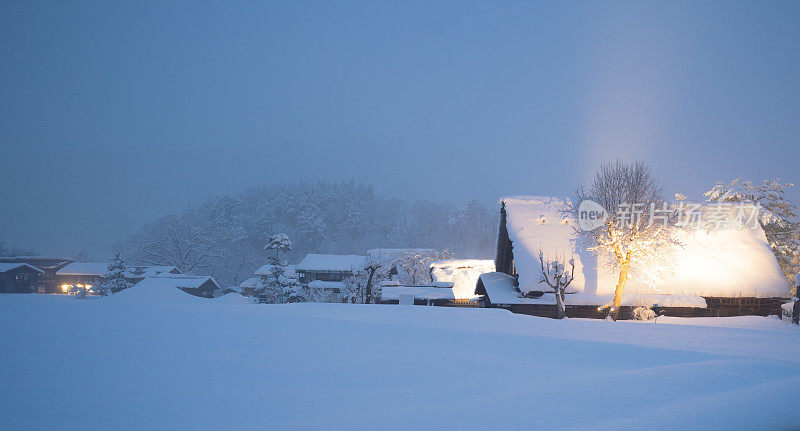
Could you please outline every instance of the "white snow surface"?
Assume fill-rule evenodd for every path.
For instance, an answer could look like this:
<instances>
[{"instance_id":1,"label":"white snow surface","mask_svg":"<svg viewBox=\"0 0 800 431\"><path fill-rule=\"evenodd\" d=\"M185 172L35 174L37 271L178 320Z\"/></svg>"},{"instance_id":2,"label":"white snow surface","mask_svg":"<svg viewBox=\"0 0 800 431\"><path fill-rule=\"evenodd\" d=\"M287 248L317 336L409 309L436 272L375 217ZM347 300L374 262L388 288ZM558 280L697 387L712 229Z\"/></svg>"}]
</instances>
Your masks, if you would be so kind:
<instances>
[{"instance_id":1,"label":"white snow surface","mask_svg":"<svg viewBox=\"0 0 800 431\"><path fill-rule=\"evenodd\" d=\"M296 266L296 271L356 271L364 265L365 256L355 255L312 254L307 254Z\"/></svg>"},{"instance_id":2,"label":"white snow surface","mask_svg":"<svg viewBox=\"0 0 800 431\"><path fill-rule=\"evenodd\" d=\"M470 299L476 296L474 293L478 278L481 274L495 271L495 265L493 260L467 259L453 259L436 261L430 264L431 272L434 282L453 282L453 293L456 299Z\"/></svg>"},{"instance_id":3,"label":"white snow surface","mask_svg":"<svg viewBox=\"0 0 800 431\"><path fill-rule=\"evenodd\" d=\"M307 285L311 289L316 289L327 290L338 289L340 290L345 288L344 282L337 281L333 281L313 280Z\"/></svg>"},{"instance_id":4,"label":"white snow surface","mask_svg":"<svg viewBox=\"0 0 800 431\"><path fill-rule=\"evenodd\" d=\"M6 272L10 270L16 269L20 267L27 267L33 269L39 273L43 273L44 271L31 265L24 263L0 263L0 273Z\"/></svg>"},{"instance_id":5,"label":"white snow surface","mask_svg":"<svg viewBox=\"0 0 800 431\"><path fill-rule=\"evenodd\" d=\"M691 319L659 318L657 323L573 319L557 320L512 314L504 310L340 304L233 304L198 298L179 292L187 301L129 303L121 300L125 292L89 301L58 295L0 295L0 326L14 330L0 331L4 362L0 370L0 413L4 429L115 430L168 429L302 430L579 429L606 430L792 430L800 421L800 330L775 318L752 317Z\"/></svg>"},{"instance_id":6,"label":"white snow surface","mask_svg":"<svg viewBox=\"0 0 800 431\"><path fill-rule=\"evenodd\" d=\"M789 285L769 247L762 228L756 228L704 230L690 230L682 239L684 246L675 252L676 270L668 274L658 285L650 286L637 279L630 280L626 288L626 295L642 299L654 294L651 302L673 306L703 307L697 297L789 297ZM574 258L576 267L574 280L567 290L576 294L566 296L566 303L578 305L599 305L611 302L618 275L604 268L598 269L597 256L579 246L576 220L564 212L569 201L563 198L518 196L501 199L506 203L508 233L514 248L514 263L519 276L520 290L527 292L536 290L549 291L549 287L542 283L538 253L540 248L549 259L559 256L567 259Z\"/></svg>"},{"instance_id":7,"label":"white snow surface","mask_svg":"<svg viewBox=\"0 0 800 431\"><path fill-rule=\"evenodd\" d=\"M73 262L68 264L56 272L57 275L91 275L104 276L108 271L109 262Z\"/></svg>"},{"instance_id":8,"label":"white snow surface","mask_svg":"<svg viewBox=\"0 0 800 431\"><path fill-rule=\"evenodd\" d=\"M260 277L252 277L243 281L239 286L241 289L252 288L259 288L262 286L261 279Z\"/></svg>"},{"instance_id":9,"label":"white snow surface","mask_svg":"<svg viewBox=\"0 0 800 431\"><path fill-rule=\"evenodd\" d=\"M417 299L431 300L444 299L454 299L454 293L452 288L423 287L421 286L392 286L382 285L381 290L381 299L384 301L395 300L399 300L401 295L407 295L412 296Z\"/></svg>"}]
</instances>

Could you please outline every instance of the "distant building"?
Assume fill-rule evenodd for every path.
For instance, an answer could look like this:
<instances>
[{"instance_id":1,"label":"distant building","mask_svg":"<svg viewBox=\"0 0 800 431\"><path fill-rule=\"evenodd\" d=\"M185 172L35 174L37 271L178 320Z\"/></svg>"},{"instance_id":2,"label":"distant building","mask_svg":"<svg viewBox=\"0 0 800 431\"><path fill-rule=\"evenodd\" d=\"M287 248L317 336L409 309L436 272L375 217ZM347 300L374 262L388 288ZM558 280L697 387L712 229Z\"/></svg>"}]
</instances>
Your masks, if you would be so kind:
<instances>
[{"instance_id":1,"label":"distant building","mask_svg":"<svg viewBox=\"0 0 800 431\"><path fill-rule=\"evenodd\" d=\"M455 299L453 291L453 283L437 283L429 285L417 286L402 285L393 281L381 282L381 303L386 304L430 305L445 306L451 305L458 306L462 304L454 305Z\"/></svg>"},{"instance_id":2,"label":"distant building","mask_svg":"<svg viewBox=\"0 0 800 431\"><path fill-rule=\"evenodd\" d=\"M104 276L107 274L109 263L105 262L72 262L55 272L55 284L57 287L57 293L67 292L75 286L81 287L85 286L98 287L102 284ZM125 277L128 281L134 284L146 278L165 275L181 275L181 273L175 266L131 266L127 268Z\"/></svg>"},{"instance_id":3,"label":"distant building","mask_svg":"<svg viewBox=\"0 0 800 431\"><path fill-rule=\"evenodd\" d=\"M25 263L0 263L0 293L34 293L38 292L39 280L45 271Z\"/></svg>"},{"instance_id":4,"label":"distant building","mask_svg":"<svg viewBox=\"0 0 800 431\"><path fill-rule=\"evenodd\" d=\"M365 256L355 255L310 254L307 254L303 260L295 266L300 282L303 286L308 287L309 283L316 280L330 282L341 282L363 267L365 260Z\"/></svg>"},{"instance_id":5,"label":"distant building","mask_svg":"<svg viewBox=\"0 0 800 431\"><path fill-rule=\"evenodd\" d=\"M146 278L134 285L131 289L143 288L150 289L154 288L167 289L176 288L195 296L206 298L214 298L216 293L221 289L213 278L209 276L195 276L185 275L165 274Z\"/></svg>"},{"instance_id":6,"label":"distant building","mask_svg":"<svg viewBox=\"0 0 800 431\"><path fill-rule=\"evenodd\" d=\"M15 256L13 257L0 257L0 263L25 263L43 271L38 280L37 289L37 293L56 293L60 292L56 284L55 277L55 273L62 268L73 261L67 258L57 257L29 256Z\"/></svg>"},{"instance_id":7,"label":"distant building","mask_svg":"<svg viewBox=\"0 0 800 431\"><path fill-rule=\"evenodd\" d=\"M239 285L240 293L246 296L255 296L255 290L259 289L262 285L261 281L261 277L252 277L245 280Z\"/></svg>"}]
</instances>

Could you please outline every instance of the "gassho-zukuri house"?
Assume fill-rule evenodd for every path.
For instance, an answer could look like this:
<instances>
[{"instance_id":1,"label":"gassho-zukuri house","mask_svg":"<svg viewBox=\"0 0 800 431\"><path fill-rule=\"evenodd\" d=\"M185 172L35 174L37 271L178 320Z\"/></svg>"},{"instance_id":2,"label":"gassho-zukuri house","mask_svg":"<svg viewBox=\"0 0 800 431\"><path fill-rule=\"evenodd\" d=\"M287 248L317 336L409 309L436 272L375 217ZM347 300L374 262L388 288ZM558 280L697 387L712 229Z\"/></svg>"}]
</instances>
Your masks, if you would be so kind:
<instances>
[{"instance_id":1,"label":"gassho-zukuri house","mask_svg":"<svg viewBox=\"0 0 800 431\"><path fill-rule=\"evenodd\" d=\"M737 228L733 222L726 228L710 229L697 226L683 231L681 240L683 245L672 254L674 262L656 282L646 283L636 278L628 280L620 311L620 318L630 317L635 306L656 306L664 315L694 316L779 315L781 303L790 296L790 286L767 242L764 232L758 224ZM555 298L551 288L541 281L540 249L547 255L569 256L575 260L575 276L565 295L567 317L603 318L607 313L598 308L611 303L619 274L598 264L598 256L580 245L577 221L565 211L568 201L560 198L520 196L501 200L499 235L495 262L496 272L482 274L478 281L475 294L484 295L485 306L505 308L518 313L552 317L556 316ZM735 211L728 208L726 217L733 219ZM711 205L706 203L700 211L710 211ZM747 204L746 209L752 212L755 207Z\"/></svg>"}]
</instances>

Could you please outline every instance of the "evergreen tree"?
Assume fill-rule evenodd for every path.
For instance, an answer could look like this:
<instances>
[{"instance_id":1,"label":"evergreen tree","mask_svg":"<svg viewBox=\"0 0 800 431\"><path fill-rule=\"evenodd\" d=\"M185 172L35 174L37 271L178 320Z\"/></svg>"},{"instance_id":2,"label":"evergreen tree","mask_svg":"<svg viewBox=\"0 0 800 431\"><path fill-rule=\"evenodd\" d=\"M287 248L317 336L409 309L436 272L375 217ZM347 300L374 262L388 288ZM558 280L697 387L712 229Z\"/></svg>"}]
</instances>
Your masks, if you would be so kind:
<instances>
[{"instance_id":1,"label":"evergreen tree","mask_svg":"<svg viewBox=\"0 0 800 431\"><path fill-rule=\"evenodd\" d=\"M114 257L111 261L107 268L107 273L104 278L100 290L104 295L108 295L119 292L132 286L132 284L125 278L126 268L125 262L121 252L117 250Z\"/></svg>"},{"instance_id":2,"label":"evergreen tree","mask_svg":"<svg viewBox=\"0 0 800 431\"><path fill-rule=\"evenodd\" d=\"M305 302L305 296L297 275L294 270L287 268L288 263L285 259L281 259L281 253L287 253L292 250L292 244L288 236L282 233L269 236L267 243L264 248L270 252L274 251L274 255L269 255L270 273L266 278L262 279L262 286L258 293L270 303Z\"/></svg>"}]
</instances>

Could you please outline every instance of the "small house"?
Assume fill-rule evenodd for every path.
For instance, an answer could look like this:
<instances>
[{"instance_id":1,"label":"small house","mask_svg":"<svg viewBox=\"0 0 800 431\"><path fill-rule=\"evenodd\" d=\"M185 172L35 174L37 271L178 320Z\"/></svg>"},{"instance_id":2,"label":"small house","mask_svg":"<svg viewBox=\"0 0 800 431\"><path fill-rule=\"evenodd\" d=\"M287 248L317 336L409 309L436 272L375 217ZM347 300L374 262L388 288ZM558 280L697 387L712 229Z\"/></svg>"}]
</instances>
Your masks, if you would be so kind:
<instances>
[{"instance_id":1,"label":"small house","mask_svg":"<svg viewBox=\"0 0 800 431\"><path fill-rule=\"evenodd\" d=\"M310 283L316 280L330 282L340 282L351 276L363 267L365 262L365 256L354 255L312 254L307 254L295 267L300 283L307 288Z\"/></svg>"},{"instance_id":2,"label":"small house","mask_svg":"<svg viewBox=\"0 0 800 431\"><path fill-rule=\"evenodd\" d=\"M448 306L456 299L453 290L453 283L437 283L430 285L418 286L402 285L393 281L381 282L381 299L380 303L387 304L402 304Z\"/></svg>"},{"instance_id":3,"label":"small house","mask_svg":"<svg viewBox=\"0 0 800 431\"><path fill-rule=\"evenodd\" d=\"M98 287L102 284L103 278L107 275L109 263L105 262L71 262L55 272L55 282L58 288L59 292L68 292L75 286L87 288ZM130 283L135 284L146 278L164 275L181 275L181 272L174 266L130 266L126 269L125 277Z\"/></svg>"},{"instance_id":4,"label":"small house","mask_svg":"<svg viewBox=\"0 0 800 431\"><path fill-rule=\"evenodd\" d=\"M35 293L38 291L39 279L43 275L44 271L31 265L24 263L0 263L0 293Z\"/></svg>"},{"instance_id":5,"label":"small house","mask_svg":"<svg viewBox=\"0 0 800 431\"><path fill-rule=\"evenodd\" d=\"M15 256L11 257L0 257L0 263L24 263L39 269L43 271L39 278L37 288L38 293L57 293L61 290L56 286L55 276L56 272L73 261L72 260L60 257L26 256Z\"/></svg>"},{"instance_id":6,"label":"small house","mask_svg":"<svg viewBox=\"0 0 800 431\"><path fill-rule=\"evenodd\" d=\"M215 292L219 291L220 287L212 277L208 276L196 276L186 275L164 274L143 279L130 288L133 289L141 288L152 289L156 288L163 289L167 289L176 288L195 296L206 298L215 298Z\"/></svg>"}]
</instances>

